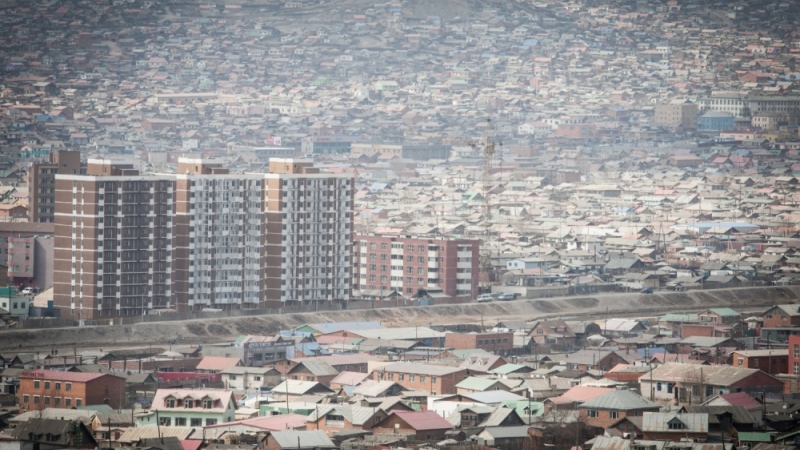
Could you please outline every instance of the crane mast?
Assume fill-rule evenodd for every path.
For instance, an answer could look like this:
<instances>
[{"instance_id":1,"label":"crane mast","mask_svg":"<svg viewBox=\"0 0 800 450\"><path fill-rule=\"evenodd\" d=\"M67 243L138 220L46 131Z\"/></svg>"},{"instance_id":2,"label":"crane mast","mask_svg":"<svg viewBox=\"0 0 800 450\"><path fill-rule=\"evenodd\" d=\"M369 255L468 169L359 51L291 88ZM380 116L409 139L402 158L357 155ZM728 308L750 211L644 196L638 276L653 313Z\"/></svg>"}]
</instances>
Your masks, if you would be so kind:
<instances>
[{"instance_id":1,"label":"crane mast","mask_svg":"<svg viewBox=\"0 0 800 450\"><path fill-rule=\"evenodd\" d=\"M483 161L482 174L483 194L482 237L480 257L480 267L481 273L480 278L482 291L486 291L490 290L492 266L490 245L489 244L491 229L491 210L490 193L492 181L492 171L493 158L495 151L495 145L493 138L491 119L487 119L483 147Z\"/></svg>"}]
</instances>

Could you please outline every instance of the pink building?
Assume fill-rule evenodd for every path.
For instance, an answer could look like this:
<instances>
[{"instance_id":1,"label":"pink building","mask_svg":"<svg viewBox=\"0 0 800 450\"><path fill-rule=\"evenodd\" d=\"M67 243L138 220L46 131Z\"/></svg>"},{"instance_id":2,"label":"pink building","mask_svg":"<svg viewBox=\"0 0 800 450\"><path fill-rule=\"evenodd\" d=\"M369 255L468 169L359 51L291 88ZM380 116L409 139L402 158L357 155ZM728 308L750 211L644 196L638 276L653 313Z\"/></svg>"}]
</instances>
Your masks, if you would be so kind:
<instances>
[{"instance_id":1,"label":"pink building","mask_svg":"<svg viewBox=\"0 0 800 450\"><path fill-rule=\"evenodd\" d=\"M354 240L353 271L353 289L359 291L363 294L373 292L376 296L379 291L384 295L395 291L407 297L417 293L420 289L433 288L442 289L442 294L451 297L440 302L468 302L477 297L480 274L480 258L479 241L462 239L435 239L416 237L397 237L366 235L357 235Z\"/></svg>"}]
</instances>

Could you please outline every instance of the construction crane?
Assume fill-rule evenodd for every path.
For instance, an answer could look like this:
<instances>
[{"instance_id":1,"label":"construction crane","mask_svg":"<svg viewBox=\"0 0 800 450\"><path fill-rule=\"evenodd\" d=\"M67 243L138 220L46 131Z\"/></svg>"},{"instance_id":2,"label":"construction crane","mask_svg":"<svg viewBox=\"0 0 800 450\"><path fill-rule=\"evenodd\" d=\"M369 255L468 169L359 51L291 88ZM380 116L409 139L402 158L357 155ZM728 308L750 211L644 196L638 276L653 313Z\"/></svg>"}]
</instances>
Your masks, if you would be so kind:
<instances>
[{"instance_id":1,"label":"construction crane","mask_svg":"<svg viewBox=\"0 0 800 450\"><path fill-rule=\"evenodd\" d=\"M480 258L481 282L481 290L487 292L490 288L492 267L491 252L489 244L491 231L491 209L490 192L492 185L492 168L495 151L495 145L491 120L487 119L484 138L484 142L482 143L483 157L482 179L483 191L482 237ZM502 146L501 142L498 146Z\"/></svg>"}]
</instances>

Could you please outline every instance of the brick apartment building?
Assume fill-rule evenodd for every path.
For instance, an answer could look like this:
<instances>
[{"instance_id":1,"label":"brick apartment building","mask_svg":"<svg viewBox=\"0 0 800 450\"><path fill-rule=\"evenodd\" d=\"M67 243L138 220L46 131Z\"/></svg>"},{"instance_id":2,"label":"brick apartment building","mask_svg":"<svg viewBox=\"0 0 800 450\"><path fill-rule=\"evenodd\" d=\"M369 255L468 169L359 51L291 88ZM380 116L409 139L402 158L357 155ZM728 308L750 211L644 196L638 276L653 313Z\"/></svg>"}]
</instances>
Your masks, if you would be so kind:
<instances>
[{"instance_id":1,"label":"brick apartment building","mask_svg":"<svg viewBox=\"0 0 800 450\"><path fill-rule=\"evenodd\" d=\"M509 332L467 333L453 333L449 332L445 334L445 347L455 349L480 349L494 353L503 353L514 349L514 332Z\"/></svg>"},{"instance_id":2,"label":"brick apartment building","mask_svg":"<svg viewBox=\"0 0 800 450\"><path fill-rule=\"evenodd\" d=\"M735 367L750 369L757 369L772 375L789 373L789 350L785 349L766 349L764 350L738 350L732 353L730 364Z\"/></svg>"},{"instance_id":3,"label":"brick apartment building","mask_svg":"<svg viewBox=\"0 0 800 450\"><path fill-rule=\"evenodd\" d=\"M141 315L151 310L199 311L206 308L234 310L323 301L336 304L350 298L351 238L353 215L353 178L349 175L322 174L309 161L271 158L269 174L233 174L209 160L179 158L177 175L142 176L130 165L95 159L88 160L85 175L56 175L54 301L64 317L81 320L130 315Z\"/></svg>"},{"instance_id":4,"label":"brick apartment building","mask_svg":"<svg viewBox=\"0 0 800 450\"><path fill-rule=\"evenodd\" d=\"M103 373L88 373L42 370L28 371L21 374L19 388L17 392L17 400L23 410L41 410L47 408L68 408L95 405L108 405L114 409L123 408L125 400L125 378Z\"/></svg>"},{"instance_id":5,"label":"brick apartment building","mask_svg":"<svg viewBox=\"0 0 800 450\"><path fill-rule=\"evenodd\" d=\"M55 306L61 309L61 317L82 320L125 315L141 315L148 310L171 308L171 304L173 181L170 176L141 176L130 164L116 164L105 160L89 159L85 175L56 175L54 292L53 297Z\"/></svg>"},{"instance_id":6,"label":"brick apartment building","mask_svg":"<svg viewBox=\"0 0 800 450\"><path fill-rule=\"evenodd\" d=\"M50 158L48 162L39 162L32 164L27 173L27 184L29 188L28 218L29 222L36 222L53 223L55 215L55 175L80 175L86 173L86 164L81 162L80 152L59 150L49 154Z\"/></svg>"},{"instance_id":7,"label":"brick apartment building","mask_svg":"<svg viewBox=\"0 0 800 450\"><path fill-rule=\"evenodd\" d=\"M375 295L395 291L407 296L429 286L435 286L441 289L443 294L458 302L467 302L473 300L478 294L480 252L479 241L460 239L434 239L364 235L359 235L354 238L353 265L353 288L361 291L362 295L371 291Z\"/></svg>"},{"instance_id":8,"label":"brick apartment building","mask_svg":"<svg viewBox=\"0 0 800 450\"><path fill-rule=\"evenodd\" d=\"M431 392L431 395L444 395L457 393L456 385L467 377L467 369L452 367L410 363L394 363L372 370L371 379L379 381L393 381L402 386L407 390L425 390Z\"/></svg>"}]
</instances>

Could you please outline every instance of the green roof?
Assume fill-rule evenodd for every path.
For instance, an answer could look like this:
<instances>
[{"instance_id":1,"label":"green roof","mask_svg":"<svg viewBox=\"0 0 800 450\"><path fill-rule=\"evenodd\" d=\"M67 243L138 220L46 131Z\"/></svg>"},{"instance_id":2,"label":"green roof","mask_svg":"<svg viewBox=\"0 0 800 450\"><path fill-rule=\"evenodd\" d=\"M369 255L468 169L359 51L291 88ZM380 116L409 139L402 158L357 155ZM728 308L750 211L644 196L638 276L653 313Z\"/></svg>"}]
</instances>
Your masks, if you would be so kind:
<instances>
[{"instance_id":1,"label":"green roof","mask_svg":"<svg viewBox=\"0 0 800 450\"><path fill-rule=\"evenodd\" d=\"M535 401L521 400L511 400L509 401L505 401L501 403L500 407L514 408L520 418L527 418L528 416L526 409L529 405L531 412L530 417L540 417L544 415L544 403Z\"/></svg>"},{"instance_id":2,"label":"green roof","mask_svg":"<svg viewBox=\"0 0 800 450\"><path fill-rule=\"evenodd\" d=\"M743 441L748 442L764 442L768 443L772 442L772 437L769 433L759 432L737 432L739 442Z\"/></svg>"},{"instance_id":3,"label":"green roof","mask_svg":"<svg viewBox=\"0 0 800 450\"><path fill-rule=\"evenodd\" d=\"M457 388L473 390L478 391L483 391L487 389L493 385L499 382L499 380L493 379L474 377L468 377L456 385Z\"/></svg>"},{"instance_id":4,"label":"green roof","mask_svg":"<svg viewBox=\"0 0 800 450\"><path fill-rule=\"evenodd\" d=\"M507 374L512 373L520 369L528 368L528 366L521 365L517 364L508 363L498 367L492 371L492 373L501 374Z\"/></svg>"},{"instance_id":5,"label":"green roof","mask_svg":"<svg viewBox=\"0 0 800 450\"><path fill-rule=\"evenodd\" d=\"M741 314L730 308L723 307L719 308L710 308L710 311L714 312L714 313L724 317L727 316L738 316Z\"/></svg>"},{"instance_id":6,"label":"green roof","mask_svg":"<svg viewBox=\"0 0 800 450\"><path fill-rule=\"evenodd\" d=\"M8 286L10 287L0 287L0 297L10 297L15 296L15 289L16 288Z\"/></svg>"}]
</instances>

